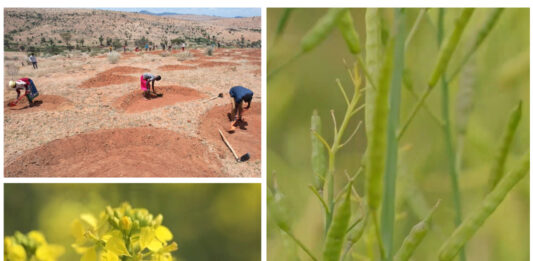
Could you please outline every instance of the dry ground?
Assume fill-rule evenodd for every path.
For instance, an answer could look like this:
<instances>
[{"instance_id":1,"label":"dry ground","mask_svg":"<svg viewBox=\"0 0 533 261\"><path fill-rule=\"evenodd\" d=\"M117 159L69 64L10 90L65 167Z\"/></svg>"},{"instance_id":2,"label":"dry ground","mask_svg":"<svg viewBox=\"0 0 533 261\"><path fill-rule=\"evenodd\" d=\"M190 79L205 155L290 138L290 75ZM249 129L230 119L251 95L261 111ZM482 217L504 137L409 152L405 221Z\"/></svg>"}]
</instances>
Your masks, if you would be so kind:
<instances>
[{"instance_id":1,"label":"dry ground","mask_svg":"<svg viewBox=\"0 0 533 261\"><path fill-rule=\"evenodd\" d=\"M37 99L43 102L40 106L29 108L22 104L14 108L7 108L7 102L16 98L16 93L8 87L4 88L5 176L38 176L42 175L51 176L78 176L77 173L49 173L63 169L60 164L71 166L70 159L61 159L73 154L77 160L84 159L83 150L92 157L83 176L144 176L134 171L145 171L145 176L159 176L156 171L148 171L153 165L138 163L141 159L132 161L142 165L137 168L120 168L129 164L112 165L113 161L93 157L100 150L112 159L114 153L124 153L116 160L124 160L130 152L133 158L140 157L145 161L158 151L158 143L149 142L143 147L144 136L137 139L135 145L117 145L111 140L101 141L88 152L80 140L80 146L68 149L75 151L66 155L51 150L61 150L59 144L69 144L60 139L70 140L92 135L111 130L124 133L127 141L128 131L141 129L150 132L158 133L161 129L171 131L169 138L182 137L191 142L174 143L193 154L202 154L206 161L214 161L204 169L217 169L211 173L200 174L195 176L260 177L260 155L252 155L249 162L237 164L229 150L225 149L221 139L215 139L218 130L214 126L211 134L200 128L209 111L219 106L229 106L228 90L231 86L242 85L254 91L255 95L252 106L260 106L260 49L217 49L212 56L206 58L204 50L190 50L191 57L184 58L179 51L171 54L158 52L125 54L116 64L111 64L105 56L90 57L85 54L76 54L69 56L38 57L39 69L34 71L30 65L21 67L15 78L26 77L32 78L41 94ZM161 75L163 79L156 83L156 89L168 95L149 101L134 97L140 88L139 77L143 71ZM154 160L171 160L175 162L161 164L178 169L165 172L165 176L191 176L186 153L180 153L166 157L162 155L155 156ZM238 151L260 151L261 141L259 135L255 144L248 144L249 149L236 145ZM260 116L246 118L253 131L260 129ZM6 63L20 64L20 60L13 62L13 57L24 57L21 53L5 53ZM224 134L234 139L241 135L248 135L244 129L232 134ZM86 168L76 163L75 167L65 168L67 172ZM220 129L228 129L226 118L220 119ZM4 82L6 87L11 77L6 69ZM207 99L223 92L225 98ZM107 140L119 134L97 136ZM174 149L165 148L160 153L173 153ZM143 150L150 151L149 155L136 153ZM52 155L48 158L42 159L42 155ZM180 91L184 92L184 97L179 96ZM188 165L183 170L179 167Z\"/></svg>"}]
</instances>

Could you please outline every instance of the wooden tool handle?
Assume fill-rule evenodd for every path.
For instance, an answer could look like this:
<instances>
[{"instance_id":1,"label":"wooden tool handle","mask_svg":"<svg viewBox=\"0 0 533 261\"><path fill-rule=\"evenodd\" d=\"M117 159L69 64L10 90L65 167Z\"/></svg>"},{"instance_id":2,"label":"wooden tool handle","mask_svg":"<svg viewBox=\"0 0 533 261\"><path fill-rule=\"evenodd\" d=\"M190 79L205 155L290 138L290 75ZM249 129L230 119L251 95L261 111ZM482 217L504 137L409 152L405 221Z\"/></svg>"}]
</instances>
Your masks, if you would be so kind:
<instances>
[{"instance_id":1,"label":"wooden tool handle","mask_svg":"<svg viewBox=\"0 0 533 261\"><path fill-rule=\"evenodd\" d=\"M220 129L218 129L219 132L224 142L228 147L230 149L236 160L239 160L239 157L238 156L227 140Z\"/></svg>"}]
</instances>

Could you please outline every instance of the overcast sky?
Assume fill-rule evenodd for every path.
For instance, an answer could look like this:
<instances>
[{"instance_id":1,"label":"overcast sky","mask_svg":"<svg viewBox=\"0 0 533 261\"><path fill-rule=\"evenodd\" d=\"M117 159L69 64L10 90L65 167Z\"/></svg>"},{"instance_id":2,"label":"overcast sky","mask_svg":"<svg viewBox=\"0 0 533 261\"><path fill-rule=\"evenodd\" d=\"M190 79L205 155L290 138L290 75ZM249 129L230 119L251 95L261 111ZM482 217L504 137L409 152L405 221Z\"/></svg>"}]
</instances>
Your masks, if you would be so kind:
<instances>
[{"instance_id":1,"label":"overcast sky","mask_svg":"<svg viewBox=\"0 0 533 261\"><path fill-rule=\"evenodd\" d=\"M244 17L257 16L261 15L261 8L99 8L99 9L119 11L134 12L138 12L144 10L154 13L160 13L167 12L183 14L209 15L213 16L228 17L233 17L240 16Z\"/></svg>"}]
</instances>

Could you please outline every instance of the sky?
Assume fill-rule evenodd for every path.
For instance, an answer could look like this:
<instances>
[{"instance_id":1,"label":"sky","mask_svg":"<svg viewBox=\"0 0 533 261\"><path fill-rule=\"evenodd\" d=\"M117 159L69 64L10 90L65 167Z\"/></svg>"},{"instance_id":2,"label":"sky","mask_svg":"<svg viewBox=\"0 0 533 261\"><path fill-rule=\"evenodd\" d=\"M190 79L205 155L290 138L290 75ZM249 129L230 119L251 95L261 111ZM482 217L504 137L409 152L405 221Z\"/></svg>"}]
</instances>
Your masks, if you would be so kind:
<instances>
[{"instance_id":1,"label":"sky","mask_svg":"<svg viewBox=\"0 0 533 261\"><path fill-rule=\"evenodd\" d=\"M134 12L138 12L143 10L148 11L154 13L158 13L169 12L183 14L188 14L207 15L225 17L233 17L240 16L244 17L257 16L261 16L261 8L98 8L100 9L117 11Z\"/></svg>"}]
</instances>

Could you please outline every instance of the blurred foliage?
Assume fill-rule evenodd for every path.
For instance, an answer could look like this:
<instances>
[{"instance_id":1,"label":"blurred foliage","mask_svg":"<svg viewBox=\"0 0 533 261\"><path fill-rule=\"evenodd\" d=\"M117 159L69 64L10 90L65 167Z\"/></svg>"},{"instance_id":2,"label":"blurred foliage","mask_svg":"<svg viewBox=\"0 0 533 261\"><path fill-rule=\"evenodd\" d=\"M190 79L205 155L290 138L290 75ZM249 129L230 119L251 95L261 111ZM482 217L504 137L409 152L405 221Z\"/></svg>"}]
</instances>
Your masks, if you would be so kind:
<instances>
[{"instance_id":1,"label":"blurred foliage","mask_svg":"<svg viewBox=\"0 0 533 261\"><path fill-rule=\"evenodd\" d=\"M333 125L329 111L344 112L345 102L335 83L336 78L349 86L347 67L351 68L355 61L338 30L334 30L326 40L310 53L303 55L267 81L268 98L267 127L268 146L267 169L269 185L274 175L291 208L294 232L310 249L321 249L322 216L319 203L306 186L314 181L311 166L310 120L313 110L317 109L322 118L323 135L329 142L333 137ZM510 112L522 100L524 110L506 165L510 170L523 152L529 150L529 87L530 83L529 74L529 9L506 9L491 33L473 56L464 71L449 84L452 125L463 112L458 109L458 99L462 99L461 86L466 80L473 84L471 114L467 125L459 179L464 215L481 202L487 190L490 167ZM432 203L442 198L442 204L433 219L435 226L415 252L414 260L431 260L436 258L436 251L453 230L453 209L443 131L423 108L415 118L399 144L397 199L397 214L394 250L398 249L409 229L423 217ZM469 260L529 260L529 179L523 179L467 245L466 252ZM267 71L271 72L297 53L303 36L326 11L326 9L296 9L292 11L283 34L274 41L273 36L285 10L269 8L267 12ZM429 9L424 17L406 52L405 65L409 71L415 92L420 95L424 89L437 58L437 9ZM365 132L360 132L337 156L338 173L357 170L366 147ZM449 70L454 70L464 55L490 10L477 9L468 25L456 51L451 60ZM281 260L287 254L290 241L269 218L268 229L268 255L271 260ZM409 92L402 90L400 122L404 122L416 101ZM350 9L356 29L365 42L365 9ZM435 115L440 115L440 86L436 87L425 103ZM382 9L384 39L391 33L387 28L393 28L393 9ZM445 35L449 34L459 13L459 9L448 9L445 18ZM421 9L407 9L407 30L411 29ZM355 247L359 253L365 253L366 239L357 243ZM358 121L364 120L364 114L357 114L348 129L353 129ZM363 191L363 177L356 180L358 191ZM299 249L300 257L306 256ZM454 143L458 135L454 132Z\"/></svg>"},{"instance_id":2,"label":"blurred foliage","mask_svg":"<svg viewBox=\"0 0 533 261\"><path fill-rule=\"evenodd\" d=\"M89 213L98 214L107 206L117 206L126 201L135 207L146 208L150 213L161 214L164 218L163 224L168 228L173 236L172 240L178 243L180 249L172 254L178 261L195 260L260 260L261 244L261 221L260 184L5 184L4 189L4 232L7 236L18 231L25 232L38 229L47 237L48 242L65 246L65 254L57 260L79 260L80 257L71 246L75 242L70 225L81 215Z\"/></svg>"},{"instance_id":3,"label":"blurred foliage","mask_svg":"<svg viewBox=\"0 0 533 261\"><path fill-rule=\"evenodd\" d=\"M13 236L6 236L4 240L4 260L13 261L56 261L65 252L65 248L61 245L49 244L46 240L45 236L39 231L32 230L26 235L18 231L15 232Z\"/></svg>"}]
</instances>

